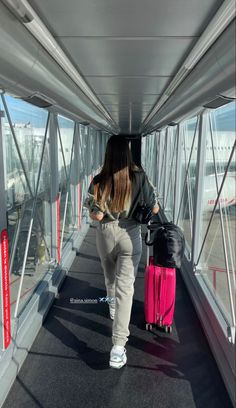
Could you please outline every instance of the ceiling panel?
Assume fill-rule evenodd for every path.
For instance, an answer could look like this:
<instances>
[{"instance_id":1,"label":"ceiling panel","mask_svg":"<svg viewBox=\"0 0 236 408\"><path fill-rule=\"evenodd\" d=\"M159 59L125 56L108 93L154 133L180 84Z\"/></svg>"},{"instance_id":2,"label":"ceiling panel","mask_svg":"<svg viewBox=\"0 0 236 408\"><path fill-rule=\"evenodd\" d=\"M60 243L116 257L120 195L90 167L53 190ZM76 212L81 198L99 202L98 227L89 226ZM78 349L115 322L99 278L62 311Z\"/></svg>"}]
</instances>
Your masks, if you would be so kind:
<instances>
[{"instance_id":1,"label":"ceiling panel","mask_svg":"<svg viewBox=\"0 0 236 408\"><path fill-rule=\"evenodd\" d=\"M73 57L73 61L86 76L114 76L118 75L131 76L145 76L149 75L168 76L173 75L179 64L193 43L193 39L185 38L160 38L149 40L145 39L131 40L127 39L119 40L95 39L97 38L84 39L78 38L66 38L60 39L65 49Z\"/></svg>"},{"instance_id":2,"label":"ceiling panel","mask_svg":"<svg viewBox=\"0 0 236 408\"><path fill-rule=\"evenodd\" d=\"M136 36L198 36L200 32L224 0L134 0L51 0L29 0L29 2L34 8L40 12L44 19L53 30L56 35L61 36Z\"/></svg>"},{"instance_id":3,"label":"ceiling panel","mask_svg":"<svg viewBox=\"0 0 236 408\"><path fill-rule=\"evenodd\" d=\"M39 0L28 0L31 4L63 49L69 58L104 105L118 123L122 131L129 130L130 110L132 118L132 132L136 132L154 104L158 100L177 71L183 61L198 39L204 29L224 0L96 0Z\"/></svg>"},{"instance_id":4,"label":"ceiling panel","mask_svg":"<svg viewBox=\"0 0 236 408\"><path fill-rule=\"evenodd\" d=\"M127 109L116 111L110 111L109 109L109 113L114 117L119 116L126 116L130 109L129 108L128 106ZM148 113L149 111L141 109L137 110L132 109L132 112L133 116L138 115L144 115Z\"/></svg>"},{"instance_id":5,"label":"ceiling panel","mask_svg":"<svg viewBox=\"0 0 236 408\"><path fill-rule=\"evenodd\" d=\"M159 98L160 94L153 94L155 93L147 94L137 93L127 94L127 92L121 94L117 93L109 93L105 94L103 93L99 93L97 94L99 98L108 109L108 105L117 104L121 103L119 104L133 103L137 102L144 105L149 104L154 104L158 98Z\"/></svg>"},{"instance_id":6,"label":"ceiling panel","mask_svg":"<svg viewBox=\"0 0 236 408\"><path fill-rule=\"evenodd\" d=\"M122 96L135 94L136 96L139 95L151 94L151 96L156 95L158 96L164 89L170 80L169 78L158 77L138 78L126 78L112 77L114 78L106 77L91 77L86 79L97 94L118 94L121 96L121 100L126 100ZM140 99L134 99L134 101L140 101Z\"/></svg>"},{"instance_id":7,"label":"ceiling panel","mask_svg":"<svg viewBox=\"0 0 236 408\"><path fill-rule=\"evenodd\" d=\"M106 107L111 110L120 109L127 109L128 106L129 108L130 103L126 102L128 103L118 104L110 104L108 105L104 104L105 106ZM141 106L143 109L150 110L150 108L154 105L150 104L145 104L138 102L133 102L131 103L134 109L137 108L139 108Z\"/></svg>"}]
</instances>

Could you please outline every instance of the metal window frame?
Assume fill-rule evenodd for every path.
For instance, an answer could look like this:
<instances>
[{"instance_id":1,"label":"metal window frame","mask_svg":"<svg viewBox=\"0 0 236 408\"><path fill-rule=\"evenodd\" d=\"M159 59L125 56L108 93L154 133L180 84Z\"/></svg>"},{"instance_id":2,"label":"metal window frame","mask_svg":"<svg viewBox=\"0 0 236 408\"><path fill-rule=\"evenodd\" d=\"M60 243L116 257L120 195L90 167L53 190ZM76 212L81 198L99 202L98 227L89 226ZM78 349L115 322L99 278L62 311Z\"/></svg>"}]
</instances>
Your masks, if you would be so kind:
<instances>
[{"instance_id":1,"label":"metal window frame","mask_svg":"<svg viewBox=\"0 0 236 408\"><path fill-rule=\"evenodd\" d=\"M158 141L157 136L158 136L157 132L154 133L155 143L155 149L153 153L154 158L153 161L154 159L153 166L153 183L156 188L157 188L157 157Z\"/></svg>"},{"instance_id":2,"label":"metal window frame","mask_svg":"<svg viewBox=\"0 0 236 408\"><path fill-rule=\"evenodd\" d=\"M199 117L197 117L196 126L194 132L193 140L192 141L191 148L188 160L188 162L185 161L184 163L186 166L185 174L181 174L180 179L184 176L184 182L183 182L181 194L179 207L177 217L177 223L178 223L180 216L182 203L183 201L185 189L187 186L187 182L190 165L193 152L193 149L195 144L197 133ZM183 151L185 150L186 152L185 143L185 121L183 124L183 139L182 137L184 147Z\"/></svg>"},{"instance_id":3,"label":"metal window frame","mask_svg":"<svg viewBox=\"0 0 236 408\"><path fill-rule=\"evenodd\" d=\"M20 162L25 178L26 182L33 204L31 212L31 218L29 227L24 255L21 275L19 285L17 296L16 304L14 314L14 319L17 319L17 314L19 307L21 292L23 284L24 277L29 247L34 219L36 217L41 231L41 237L44 243L50 259L51 255L47 243L44 236L44 232L39 215L37 211L36 205L42 165L43 161L45 148L46 144L48 127L49 123L49 114L48 114L46 123L43 147L41 154L39 168L37 178L37 183L36 187L35 192L33 192L24 164L24 163L18 143L14 128L12 123L11 118L5 98L3 94L1 94L1 97L7 118L15 145ZM10 267L12 266L13 260L12 258L10 261ZM14 256L14 252L12 252L12 256Z\"/></svg>"},{"instance_id":4,"label":"metal window frame","mask_svg":"<svg viewBox=\"0 0 236 408\"><path fill-rule=\"evenodd\" d=\"M194 305L211 348L224 380L232 399L232 390L235 389L235 373L233 368L235 360L235 346L231 340L232 332L230 332L227 324L215 302L212 295L200 274L194 274L191 261L185 259L181 269L181 275L185 282Z\"/></svg>"},{"instance_id":5,"label":"metal window frame","mask_svg":"<svg viewBox=\"0 0 236 408\"><path fill-rule=\"evenodd\" d=\"M87 208L83 206L84 200L85 200L85 196L87 189L87 164L86 159L85 138L85 126L81 124L79 126L80 143L81 161L81 166L82 170L80 175L81 191L81 223L87 222Z\"/></svg>"},{"instance_id":6,"label":"metal window frame","mask_svg":"<svg viewBox=\"0 0 236 408\"><path fill-rule=\"evenodd\" d=\"M78 192L80 180L81 163L80 156L80 132L79 125L76 121L74 131L74 157L72 165L71 183L73 187L72 192L72 198L74 205L74 217L75 225L79 226L79 206L82 204L78 202Z\"/></svg>"},{"instance_id":7,"label":"metal window frame","mask_svg":"<svg viewBox=\"0 0 236 408\"><path fill-rule=\"evenodd\" d=\"M60 125L58 120L58 116L56 116L56 119L57 129L60 145L62 155L63 163L65 174L66 181L68 179L67 168L65 157L63 146L61 132ZM59 150L58 153L59 155Z\"/></svg>"},{"instance_id":8,"label":"metal window frame","mask_svg":"<svg viewBox=\"0 0 236 408\"><path fill-rule=\"evenodd\" d=\"M153 133L151 134L150 145L149 157L150 169L150 178L152 183L154 184L154 154L153 154L155 151L155 133Z\"/></svg>"},{"instance_id":9,"label":"metal window frame","mask_svg":"<svg viewBox=\"0 0 236 408\"><path fill-rule=\"evenodd\" d=\"M235 333L235 328L229 327L223 315L221 310L217 305L213 295L205 282L203 276L195 269L194 262L199 250L199 234L201 217L202 191L203 187L201 181L203 167L202 163L205 155L204 140L206 137L205 127L208 115L206 110L202 112L201 124L199 122L199 132L198 149L197 166L196 170L198 179L195 190L194 222L193 229L192 252L191 260L185 260L181 271L196 309L198 313L204 329L219 367L227 388L232 398L233 382L235 385L235 373L233 369Z\"/></svg>"},{"instance_id":10,"label":"metal window frame","mask_svg":"<svg viewBox=\"0 0 236 408\"><path fill-rule=\"evenodd\" d=\"M147 165L146 163L148 177L150 177L150 150L151 138L150 140L151 135L149 135L147 141L147 159L146 161Z\"/></svg>"},{"instance_id":11,"label":"metal window frame","mask_svg":"<svg viewBox=\"0 0 236 408\"><path fill-rule=\"evenodd\" d=\"M57 257L57 244L58 246L57 239L57 202L59 191L59 176L58 149L57 126L57 116L54 112L50 112L49 121L49 146L50 164L51 180L50 178L51 185L50 192L50 196L51 204L50 202L51 212L51 255L56 263Z\"/></svg>"},{"instance_id":12,"label":"metal window frame","mask_svg":"<svg viewBox=\"0 0 236 408\"><path fill-rule=\"evenodd\" d=\"M63 222L61 234L60 239L60 251L62 254L63 242L65 227L66 217L68 204L69 194L70 196L71 180L72 162L74 150L75 131L75 124L74 122L73 135L71 151L69 167L69 171L66 177L66 198L64 211L63 216ZM71 203L72 201L72 196L71 198ZM62 149L63 151L63 146Z\"/></svg>"},{"instance_id":13,"label":"metal window frame","mask_svg":"<svg viewBox=\"0 0 236 408\"><path fill-rule=\"evenodd\" d=\"M154 132L153 135L153 143L152 160L152 182L155 187L156 185L156 174L157 156L157 141L156 132Z\"/></svg>"},{"instance_id":14,"label":"metal window frame","mask_svg":"<svg viewBox=\"0 0 236 408\"><path fill-rule=\"evenodd\" d=\"M181 272L184 280L189 290L190 295L192 299L211 347L232 400L234 399L233 392L235 385L235 368L233 368L235 359L235 348L233 343L235 334L227 325L225 320L213 297L200 274L194 273L193 266L193 254L192 252L192 260L185 258ZM177 146L176 171L175 184L174 207L174 222L177 223L181 209L182 199L181 194L186 187L186 180L185 180L191 159L192 153L190 153L188 163L186 163L186 172L182 172L182 159L183 151L182 147L183 135L183 121L178 125ZM200 142L200 135L198 135L198 156L203 148L205 135L203 121L198 123L199 117L196 123L195 134L192 144L192 150L196 143L197 130L200 134L200 128L202 134ZM193 228L194 246L195 247L193 252L197 249L199 237L197 237L199 228L196 224L201 214L197 214L196 199L193 200L195 204L193 217L194 223ZM198 184L200 184L201 165L197 156L196 171L199 179ZM195 189L194 198L203 186L199 185ZM162 168L162 164L159 162L157 167ZM182 178L184 182L182 191L181 184ZM206 110L201 113L207 115ZM164 155L160 153L162 160ZM160 140L158 145L162 146ZM200 194L197 199L200 200ZM201 160L204 158L201 155Z\"/></svg>"},{"instance_id":15,"label":"metal window frame","mask_svg":"<svg viewBox=\"0 0 236 408\"><path fill-rule=\"evenodd\" d=\"M91 133L91 151L90 156L91 170L91 174L93 178L96 168L96 158L94 154L96 151L96 133L95 129L91 127L90 131Z\"/></svg>"},{"instance_id":16,"label":"metal window frame","mask_svg":"<svg viewBox=\"0 0 236 408\"><path fill-rule=\"evenodd\" d=\"M83 137L83 125L79 124L79 141L80 163L81 161L80 170L80 179L82 183L83 177L84 179L85 169L85 162L84 153L84 149L83 142L84 144Z\"/></svg>"},{"instance_id":17,"label":"metal window frame","mask_svg":"<svg viewBox=\"0 0 236 408\"><path fill-rule=\"evenodd\" d=\"M169 128L172 132L173 145L173 149L170 142L169 147L169 158L168 163L170 163L169 169L169 173L167 176L167 181L166 198L165 207L167 207L168 212L172 211L172 217L173 219L174 207L174 194L173 192L171 206L168 210L167 203L168 205L168 200L171 189L171 185L173 181L173 167L175 156L176 147L177 141L177 129L175 129L172 127L170 128ZM175 185L175 179L174 181L174 187Z\"/></svg>"},{"instance_id":18,"label":"metal window frame","mask_svg":"<svg viewBox=\"0 0 236 408\"><path fill-rule=\"evenodd\" d=\"M98 167L98 143L97 132L95 128L94 131L94 152L95 154L93 158L93 174L95 175L96 172Z\"/></svg>"},{"instance_id":19,"label":"metal window frame","mask_svg":"<svg viewBox=\"0 0 236 408\"><path fill-rule=\"evenodd\" d=\"M144 170L146 171L146 144L147 142L146 137L142 136L141 139L141 164Z\"/></svg>"},{"instance_id":20,"label":"metal window frame","mask_svg":"<svg viewBox=\"0 0 236 408\"><path fill-rule=\"evenodd\" d=\"M195 270L195 274L199 276L204 280L200 273L200 268L198 268L198 265L206 240L215 212L216 208L217 208L219 199L223 188L224 184L228 171L229 166L231 162L234 150L236 145L236 140L232 149L224 176L218 192L216 202L212 211L210 219L203 239L201 245L198 255L197 259L195 262L194 266ZM235 343L235 329L236 331L235 322L235 317L234 310L232 314L233 326L229 323L227 318L225 316L221 308L215 300L215 304L217 304L217 307L219 311L223 317L227 325L227 337L232 340L229 340L234 343ZM231 288L230 283L229 270L227 274L229 281L228 280L229 286L228 285L229 290L230 300L231 312L232 310L233 304ZM226 249L224 246L224 254L225 256L225 251ZM204 282L204 283L208 288L208 285ZM209 287L208 290L211 292ZM211 296L214 298L214 295ZM222 239L223 241L223 236Z\"/></svg>"},{"instance_id":21,"label":"metal window frame","mask_svg":"<svg viewBox=\"0 0 236 408\"><path fill-rule=\"evenodd\" d=\"M161 132L159 131L155 132L157 133L157 160L156 173L157 171L156 183L158 194L159 196L160 182L159 184L160 174L160 144L161 146L160 141L160 136Z\"/></svg>"},{"instance_id":22,"label":"metal window frame","mask_svg":"<svg viewBox=\"0 0 236 408\"><path fill-rule=\"evenodd\" d=\"M232 324L235 328L236 325L235 312L235 306L233 297L231 281L230 276L229 260L228 259L227 247L226 240L224 223L223 218L223 213L221 203L219 199L218 201L220 213L220 221L222 237L223 245L223 249L225 261L226 270L227 274L227 281L229 293L229 297L231 310ZM218 197L219 195L219 187L217 171L215 154L213 140L213 132L212 128L211 115L208 115L209 119L210 131L211 138L212 152L214 165L216 186L217 196Z\"/></svg>"},{"instance_id":23,"label":"metal window frame","mask_svg":"<svg viewBox=\"0 0 236 408\"><path fill-rule=\"evenodd\" d=\"M206 150L206 146L207 124L208 116L207 111L203 111L200 115L199 121L198 148L197 152L196 175L195 192L194 196L193 211L192 241L191 256L193 266L196 262L199 251L200 241L200 233L202 225L202 206L204 190L204 182L203 184L205 168Z\"/></svg>"},{"instance_id":24,"label":"metal window frame","mask_svg":"<svg viewBox=\"0 0 236 408\"><path fill-rule=\"evenodd\" d=\"M37 211L36 206L38 195L39 185L42 167L45 149L46 144L47 140L48 125L49 121L49 117L48 115L43 144L40 161L36 185L35 194L31 211L31 217L28 231L26 244L21 274L19 286L17 296L14 314L14 318L17 318L20 301L21 292L24 278L27 259L32 231L34 221L34 217ZM42 233L42 238L43 236L43 231Z\"/></svg>"},{"instance_id":25,"label":"metal window frame","mask_svg":"<svg viewBox=\"0 0 236 408\"><path fill-rule=\"evenodd\" d=\"M100 171L102 161L101 154L101 143L102 133L99 129L98 131L98 170Z\"/></svg>"},{"instance_id":26,"label":"metal window frame","mask_svg":"<svg viewBox=\"0 0 236 408\"><path fill-rule=\"evenodd\" d=\"M11 131L15 145L20 162L24 174L25 180L31 197L34 201L35 195L31 187L30 183L25 167L23 159L21 153L18 143L14 128L12 123L11 118L6 101L4 95L5 94L1 94L1 97L7 118ZM35 213L42 235L43 240L45 245L45 247L50 257L50 251L49 251L47 243L44 237L42 223L41 225L41 220L38 214L37 209ZM49 117L48 115L47 119L47 123L48 123Z\"/></svg>"},{"instance_id":27,"label":"metal window frame","mask_svg":"<svg viewBox=\"0 0 236 408\"><path fill-rule=\"evenodd\" d=\"M160 153L159 172L159 199L161 204L163 205L164 201L164 185L161 183L164 183L164 181L162 177L164 173L165 159L165 141L166 129L163 129L160 133ZM164 132L164 136L163 134Z\"/></svg>"},{"instance_id":28,"label":"metal window frame","mask_svg":"<svg viewBox=\"0 0 236 408\"><path fill-rule=\"evenodd\" d=\"M169 132L170 128L168 127L167 126L165 133L165 152L166 150L165 159L164 177L164 181L163 198L163 208L165 212L166 207L166 203L168 184L168 172L169 168L170 150L170 144L168 143L169 139Z\"/></svg>"},{"instance_id":29,"label":"metal window frame","mask_svg":"<svg viewBox=\"0 0 236 408\"><path fill-rule=\"evenodd\" d=\"M89 125L87 128L87 142L86 147L87 165L87 169L88 183L88 187L90 183L89 182L90 179L89 178L91 175L92 168L91 164L91 156L92 136L92 131L90 127Z\"/></svg>"},{"instance_id":30,"label":"metal window frame","mask_svg":"<svg viewBox=\"0 0 236 408\"><path fill-rule=\"evenodd\" d=\"M0 182L0 233L7 228L7 221L6 217L7 209L5 197L5 178L4 161L3 142L2 123L2 119L4 116L4 111L0 111L0 175L1 173ZM1 313L0 322L3 322L3 285L2 272L3 274L2 265L2 245L0 239L0 307ZM0 331L0 346L3 351L4 347L4 328L2 323L0 326L1 330ZM12 328L12 321L11 323L10 322ZM10 320L11 322L11 315ZM10 280L10 275L9 277ZM10 274L10 270L9 273Z\"/></svg>"},{"instance_id":31,"label":"metal window frame","mask_svg":"<svg viewBox=\"0 0 236 408\"><path fill-rule=\"evenodd\" d=\"M88 230L88 225L84 225L79 234L77 231L73 236L73 247L71 242L68 243L67 250L59 268L52 264L48 266L48 271L39 284L19 316L12 321L12 340L7 350L0 350L0 375L1 379L0 396L0 402L4 401L11 386L16 377L39 330L66 275L68 268L70 267L75 256L75 248L79 248ZM56 115L49 110L48 125L50 165L50 169L51 173L50 178L50 208L51 228L52 238L50 243L56 257L56 200L59 189L58 176L58 159L57 138ZM2 128L0 123L0 170L1 174L0 181L0 228L7 226L6 217L7 210L5 196L5 188L4 165L3 157ZM2 333L0 329L0 342L2 342ZM1 250L0 252L0 271L1 273ZM36 195L31 195L32 200ZM0 284L2 274L0 273ZM0 302L1 300L1 291L0 293ZM54 192L54 197L51 193ZM26 178L26 184L28 179Z\"/></svg>"},{"instance_id":32,"label":"metal window frame","mask_svg":"<svg viewBox=\"0 0 236 408\"><path fill-rule=\"evenodd\" d=\"M177 125L176 137L177 139L177 150L176 159L175 178L174 199L174 223L177 223L177 217L179 210L180 206L181 188L181 173L182 161L182 157L183 149L182 151L183 132L183 128L181 123Z\"/></svg>"}]
</instances>

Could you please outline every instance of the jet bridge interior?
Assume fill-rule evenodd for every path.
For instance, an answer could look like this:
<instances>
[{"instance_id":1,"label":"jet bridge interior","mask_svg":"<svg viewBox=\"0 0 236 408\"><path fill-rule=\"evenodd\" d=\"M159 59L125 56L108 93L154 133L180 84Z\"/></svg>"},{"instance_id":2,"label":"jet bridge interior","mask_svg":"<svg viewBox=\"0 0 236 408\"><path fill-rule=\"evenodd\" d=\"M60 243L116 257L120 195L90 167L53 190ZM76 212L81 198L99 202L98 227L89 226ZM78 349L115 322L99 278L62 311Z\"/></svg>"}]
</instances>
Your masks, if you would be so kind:
<instances>
[{"instance_id":1,"label":"jet bridge interior","mask_svg":"<svg viewBox=\"0 0 236 408\"><path fill-rule=\"evenodd\" d=\"M235 0L229 0L119 0L67 0L0 0L0 311L0 402L5 408L12 406L122 407L135 404L139 407L229 407L236 403L235 333L236 327L236 256L236 164L235 141L236 119L235 88ZM143 167L157 192L163 217L179 225L184 232L186 245L183 267L178 271L176 309L173 334L147 332L142 328L143 314L143 290L146 248L143 242L143 254L136 283L131 323L130 362L124 370L114 374L106 364L110 341L111 326L106 313L106 305L98 301L105 295L102 271L95 245L95 227L84 204L90 182L102 168L107 141L115 133L129 140L134 161ZM97 299L97 304L76 305L72 298Z\"/></svg>"}]
</instances>

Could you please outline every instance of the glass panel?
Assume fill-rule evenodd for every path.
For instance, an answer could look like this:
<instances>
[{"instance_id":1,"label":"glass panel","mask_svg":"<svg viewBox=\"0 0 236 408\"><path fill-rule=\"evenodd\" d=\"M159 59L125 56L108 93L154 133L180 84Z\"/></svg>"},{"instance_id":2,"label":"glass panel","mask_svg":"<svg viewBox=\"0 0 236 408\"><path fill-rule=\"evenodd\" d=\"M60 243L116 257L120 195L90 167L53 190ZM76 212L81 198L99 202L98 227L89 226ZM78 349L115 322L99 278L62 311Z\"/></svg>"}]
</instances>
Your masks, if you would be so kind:
<instances>
[{"instance_id":1,"label":"glass panel","mask_svg":"<svg viewBox=\"0 0 236 408\"><path fill-rule=\"evenodd\" d=\"M22 158L21 162L6 114L3 123L4 160L6 187L7 219L9 239L10 266L11 304L11 314L14 314L26 247L26 242L29 228L37 182L39 167L41 159L47 119L48 113L21 100L7 96L5 97L17 143ZM50 189L50 170L49 163L48 142L45 147L44 159L42 165L36 209L33 226L31 239L29 243L29 247L18 312L19 314L31 296L37 285L42 279L47 269L48 262L50 258L49 250L51 243L50 218L50 207L49 203Z\"/></svg>"},{"instance_id":2,"label":"glass panel","mask_svg":"<svg viewBox=\"0 0 236 408\"><path fill-rule=\"evenodd\" d=\"M159 170L160 166L159 168L160 160L160 132L157 132L156 134L157 140L157 144L156 161L156 183L157 191L159 191Z\"/></svg>"},{"instance_id":3,"label":"glass panel","mask_svg":"<svg viewBox=\"0 0 236 408\"><path fill-rule=\"evenodd\" d=\"M226 177L221 195L205 241L199 264L203 276L221 308L227 320L233 325L233 312L230 303L230 294L229 285L231 286L232 298L234 305L233 309L235 310L235 254L236 206L236 160L235 151ZM220 188L235 139L235 120L236 114L235 103L233 102L212 112L210 116L209 129L207 133L206 148L206 159L204 183L203 206L201 232L201 242L203 242L215 202ZM229 281L227 275L227 266L229 271Z\"/></svg>"},{"instance_id":4,"label":"glass panel","mask_svg":"<svg viewBox=\"0 0 236 408\"><path fill-rule=\"evenodd\" d=\"M74 206L72 203L72 193L71 174L73 155L74 122L70 120L60 116L58 116L58 157L59 179L60 205L60 235L63 240L63 244L66 243L71 236L74 230L75 222L75 215Z\"/></svg>"},{"instance_id":5,"label":"glass panel","mask_svg":"<svg viewBox=\"0 0 236 408\"><path fill-rule=\"evenodd\" d=\"M145 169L146 167L146 145L147 139L146 137L142 137L141 152L141 159L142 157L141 163L143 168Z\"/></svg>"},{"instance_id":6,"label":"glass panel","mask_svg":"<svg viewBox=\"0 0 236 408\"><path fill-rule=\"evenodd\" d=\"M154 132L151 137L152 142L150 148L150 167L151 171L150 175L150 179L154 186L156 186L156 162L157 164L156 158L156 154L157 144L156 135Z\"/></svg>"},{"instance_id":7,"label":"glass panel","mask_svg":"<svg viewBox=\"0 0 236 408\"><path fill-rule=\"evenodd\" d=\"M82 125L80 126L81 146L81 155L82 161L81 182L81 202L84 203L89 185L88 184L88 173L87 152L87 127L86 127ZM82 206L82 217L85 217L88 213L88 211L86 207Z\"/></svg>"},{"instance_id":8,"label":"glass panel","mask_svg":"<svg viewBox=\"0 0 236 408\"><path fill-rule=\"evenodd\" d=\"M82 210L83 190L82 192L83 187L84 169L83 150L82 133L81 129L82 125L80 125L79 128L79 161L80 159L79 166L80 171L79 176L78 196L78 205L79 207L78 212L79 218L78 223L79 221L79 226L81 226L82 218Z\"/></svg>"},{"instance_id":9,"label":"glass panel","mask_svg":"<svg viewBox=\"0 0 236 408\"><path fill-rule=\"evenodd\" d=\"M86 149L87 167L88 181L88 185L90 184L92 176L91 177L92 171L92 162L93 144L93 131L91 128L87 128L86 145Z\"/></svg>"},{"instance_id":10,"label":"glass panel","mask_svg":"<svg viewBox=\"0 0 236 408\"><path fill-rule=\"evenodd\" d=\"M195 191L196 173L197 150L198 142L198 123L197 118L193 118L183 123L183 142L182 146L183 150L182 159L181 182L182 182L181 193L181 198L180 209L178 215L178 224L184 231L186 241L189 246L189 253L191 248L192 238L193 207L194 195Z\"/></svg>"},{"instance_id":11,"label":"glass panel","mask_svg":"<svg viewBox=\"0 0 236 408\"><path fill-rule=\"evenodd\" d=\"M86 165L85 167L85 162L84 141L84 126L82 125L80 125L80 150L81 154L80 159L81 159L80 166L80 173L81 179L84 179L85 175Z\"/></svg>"},{"instance_id":12,"label":"glass panel","mask_svg":"<svg viewBox=\"0 0 236 408\"><path fill-rule=\"evenodd\" d=\"M19 314L35 290L38 283L41 281L48 270L50 259L51 232L50 225L50 188L49 143L46 142L39 183L38 195L37 195L35 211L33 224L26 264L23 288L21 292L21 296L19 306ZM21 274L24 254L26 249L26 242L28 234L30 220L32 216L33 200L29 200L25 209L20 231L17 249L16 258L14 261L14 266L16 263L20 265L19 274Z\"/></svg>"},{"instance_id":13,"label":"glass panel","mask_svg":"<svg viewBox=\"0 0 236 408\"><path fill-rule=\"evenodd\" d=\"M32 192L35 193L36 183L42 149L42 142L45 131L46 124L48 113L45 111L19 99L14 98L6 95L5 98L18 144L21 154ZM16 166L20 163L18 158L15 154L15 146L12 148L12 137L9 135L9 141L6 141L9 149L9 153L13 152L13 160L8 163L8 159L6 162L8 165L8 171L12 171L12 166ZM6 118L5 123L5 129L7 135L7 127L10 133L10 127ZM16 160L19 163L15 163Z\"/></svg>"},{"instance_id":14,"label":"glass panel","mask_svg":"<svg viewBox=\"0 0 236 408\"><path fill-rule=\"evenodd\" d=\"M147 173L150 180L151 182L152 180L152 159L151 152L153 145L153 136L152 134L146 137L148 137L148 148L147 165Z\"/></svg>"},{"instance_id":15,"label":"glass panel","mask_svg":"<svg viewBox=\"0 0 236 408\"><path fill-rule=\"evenodd\" d=\"M159 201L163 208L164 204L164 201L163 203L164 195L165 170L166 154L166 132L165 130L161 132L160 137L160 161L159 170L160 168L159 185L160 187L158 192L159 196Z\"/></svg>"},{"instance_id":16,"label":"glass panel","mask_svg":"<svg viewBox=\"0 0 236 408\"><path fill-rule=\"evenodd\" d=\"M74 195L74 186L72 183L72 178L70 174L69 179L67 186L67 193L68 199L66 212L65 223L63 241L64 243L67 242L76 228L75 206L75 201L72 199ZM72 162L71 166L73 166L74 154L74 149L73 147L72 156Z\"/></svg>"},{"instance_id":17,"label":"glass panel","mask_svg":"<svg viewBox=\"0 0 236 408\"><path fill-rule=\"evenodd\" d=\"M94 174L96 164L95 161L95 151L96 153L95 146L95 141L96 143L95 136L95 130L92 128L90 128L90 170L90 174Z\"/></svg>"},{"instance_id":18,"label":"glass panel","mask_svg":"<svg viewBox=\"0 0 236 408\"><path fill-rule=\"evenodd\" d=\"M155 134L153 133L151 134L146 136L145 139L145 151L144 164L145 164L144 168L150 181L155 185L155 174L156 160L155 156L156 148Z\"/></svg>"},{"instance_id":19,"label":"glass panel","mask_svg":"<svg viewBox=\"0 0 236 408\"><path fill-rule=\"evenodd\" d=\"M95 130L94 129L93 136L94 153L94 154L92 158L93 171L93 175L95 175L97 173L98 165L98 156L99 152L97 140L98 139L97 135L97 131Z\"/></svg>"},{"instance_id":20,"label":"glass panel","mask_svg":"<svg viewBox=\"0 0 236 408\"><path fill-rule=\"evenodd\" d=\"M51 232L50 225L50 178L49 155L49 144L46 142L40 177L38 193L36 204L33 224L26 264L25 273L18 311L19 314L35 290L37 285L43 278L48 269L50 258ZM22 272L23 260L26 248L26 242L28 234L30 220L32 216L33 200L31 199L26 203L20 228L18 243L16 250L16 255L14 260L13 269L17 266L19 275Z\"/></svg>"},{"instance_id":21,"label":"glass panel","mask_svg":"<svg viewBox=\"0 0 236 408\"><path fill-rule=\"evenodd\" d=\"M166 214L168 218L173 220L174 202L174 198L175 178L176 164L177 144L176 131L177 127L174 128L172 127L168 129L168 143L170 151L169 154L169 163L167 163L168 167L167 181L166 194L166 201L165 214Z\"/></svg>"},{"instance_id":22,"label":"glass panel","mask_svg":"<svg viewBox=\"0 0 236 408\"><path fill-rule=\"evenodd\" d=\"M102 132L99 131L97 134L98 142L98 153L99 151L98 158L98 165L99 171L100 173L102 162L102 147L101 143L102 137Z\"/></svg>"}]
</instances>

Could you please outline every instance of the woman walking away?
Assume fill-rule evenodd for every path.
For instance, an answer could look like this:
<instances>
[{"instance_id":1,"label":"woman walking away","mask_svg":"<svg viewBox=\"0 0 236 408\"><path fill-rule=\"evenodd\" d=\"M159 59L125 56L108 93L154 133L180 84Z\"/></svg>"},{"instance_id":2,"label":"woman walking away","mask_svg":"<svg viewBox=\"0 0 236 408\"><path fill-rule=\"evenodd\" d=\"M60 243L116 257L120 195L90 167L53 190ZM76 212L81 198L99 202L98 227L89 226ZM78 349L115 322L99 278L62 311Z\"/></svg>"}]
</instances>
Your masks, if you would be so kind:
<instances>
[{"instance_id":1,"label":"woman walking away","mask_svg":"<svg viewBox=\"0 0 236 408\"><path fill-rule=\"evenodd\" d=\"M119 368L126 364L127 359L125 345L128 340L130 321L134 290L134 284L142 252L141 226L132 216L134 211L142 196L146 204L151 207L153 214L158 212L159 208L153 186L144 171L133 163L128 141L122 136L114 135L107 141L104 164L100 173L94 177L89 187L85 205L90 211L90 216L93 220L98 221L96 232L96 243L104 273L107 296L111 301L109 305L111 319L114 319L112 330L112 342L113 346L110 353L110 367Z\"/></svg>"}]
</instances>

